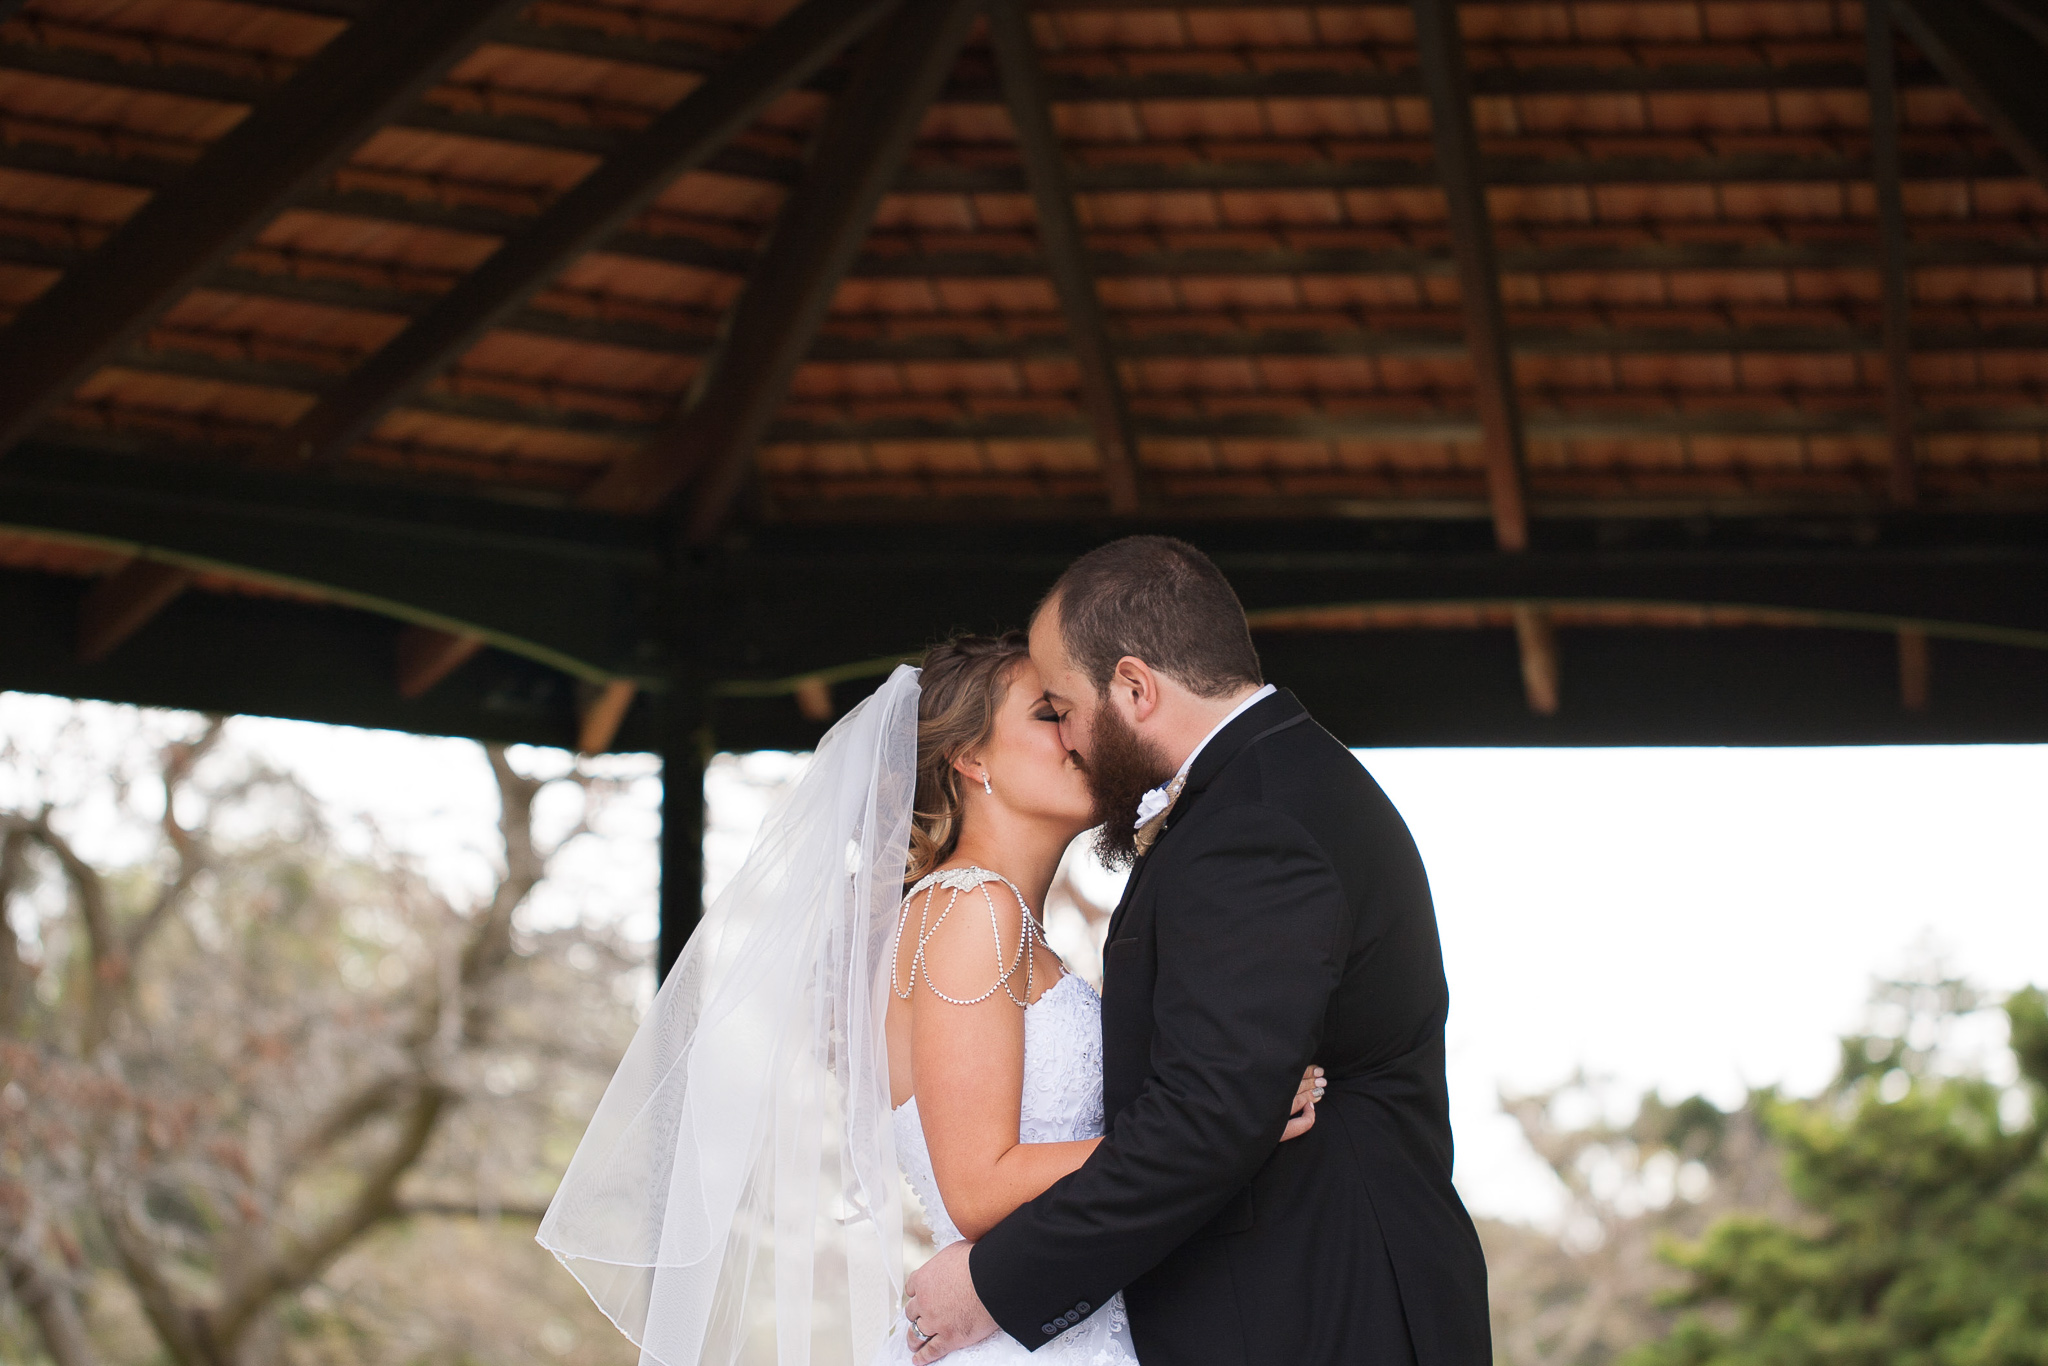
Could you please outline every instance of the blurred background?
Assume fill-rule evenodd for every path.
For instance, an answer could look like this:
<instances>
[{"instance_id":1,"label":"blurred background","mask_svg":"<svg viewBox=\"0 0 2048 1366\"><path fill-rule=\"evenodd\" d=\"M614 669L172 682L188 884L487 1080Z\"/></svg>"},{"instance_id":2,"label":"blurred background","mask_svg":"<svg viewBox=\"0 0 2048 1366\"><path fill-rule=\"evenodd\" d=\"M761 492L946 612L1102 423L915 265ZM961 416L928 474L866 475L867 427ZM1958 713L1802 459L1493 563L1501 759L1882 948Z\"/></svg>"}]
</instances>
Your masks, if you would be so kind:
<instances>
[{"instance_id":1,"label":"blurred background","mask_svg":"<svg viewBox=\"0 0 2048 1366\"><path fill-rule=\"evenodd\" d=\"M655 761L330 727L0 694L0 1012L0 1209L7 1235L0 1360L66 1366L202 1362L201 1341L230 1343L235 1361L291 1363L631 1363L636 1354L531 1239L539 1214L652 990L660 784ZM1515 1364L1745 1360L2041 1359L2048 1172L2042 1153L2048 1022L2028 983L2048 975L2048 747L1360 751L1412 824L1431 868L1453 997L1449 1050L1460 1185L1489 1249L1498 1360ZM706 889L714 897L802 754L717 755L706 770ZM1076 845L1054 891L1051 936L1075 969L1091 975L1118 880Z\"/></svg>"},{"instance_id":2,"label":"blurred background","mask_svg":"<svg viewBox=\"0 0 2048 1366\"><path fill-rule=\"evenodd\" d=\"M1498 1357L1517 1366L2002 1366L2048 1362L2048 1027L2042 1015L2048 739L2048 12L2021 0L0 0L0 1362L46 1366L624 1366L634 1354L531 1241L536 1219L650 993L805 751L894 665L954 631L1016 627L1075 555L1136 530L1199 544L1239 593L1264 667L1373 770L1412 822L1435 879L1448 972L1457 1176L1489 1246ZM1059 949L1085 973L1116 880L1073 857L1050 912Z\"/></svg>"}]
</instances>

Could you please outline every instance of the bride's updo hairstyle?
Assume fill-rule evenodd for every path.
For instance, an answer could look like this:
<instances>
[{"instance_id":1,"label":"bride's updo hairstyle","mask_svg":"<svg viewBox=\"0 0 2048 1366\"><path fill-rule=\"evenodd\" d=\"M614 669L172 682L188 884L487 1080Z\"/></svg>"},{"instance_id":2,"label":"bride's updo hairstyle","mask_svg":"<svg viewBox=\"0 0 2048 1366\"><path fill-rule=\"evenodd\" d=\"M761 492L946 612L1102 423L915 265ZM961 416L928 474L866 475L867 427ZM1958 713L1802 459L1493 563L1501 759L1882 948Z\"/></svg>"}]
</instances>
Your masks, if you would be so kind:
<instances>
[{"instance_id":1,"label":"bride's updo hairstyle","mask_svg":"<svg viewBox=\"0 0 2048 1366\"><path fill-rule=\"evenodd\" d=\"M1015 630L999 636L961 635L930 648L922 660L917 745L917 775L906 882L917 880L952 857L959 838L963 804L962 779L953 762L989 741L1014 668L1028 657L1028 637Z\"/></svg>"}]
</instances>

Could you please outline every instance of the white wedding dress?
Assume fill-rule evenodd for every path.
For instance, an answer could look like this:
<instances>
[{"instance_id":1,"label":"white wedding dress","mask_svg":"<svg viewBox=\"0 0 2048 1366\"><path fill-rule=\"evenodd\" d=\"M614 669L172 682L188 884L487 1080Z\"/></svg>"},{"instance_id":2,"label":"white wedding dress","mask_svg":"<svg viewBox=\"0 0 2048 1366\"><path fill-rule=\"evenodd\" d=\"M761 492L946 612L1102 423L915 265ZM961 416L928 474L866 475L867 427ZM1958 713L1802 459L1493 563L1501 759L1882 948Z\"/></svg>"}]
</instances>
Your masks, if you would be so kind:
<instances>
[{"instance_id":1,"label":"white wedding dress","mask_svg":"<svg viewBox=\"0 0 2048 1366\"><path fill-rule=\"evenodd\" d=\"M904 666L826 734L806 771L771 807L742 866L711 905L660 989L594 1115L537 1235L640 1351L643 1366L730 1366L908 1362L900 1168L942 1245L960 1238L940 1199L914 1101L892 1112L885 1027L916 783L920 674ZM1103 1121L1100 1000L1082 979L1060 980L1027 1008L1020 1136L1026 1142L1099 1137ZM1003 1334L948 1358L965 1366L1028 1362L1131 1366L1135 1361L1120 1296L1033 1354ZM986 879L956 869L947 877L973 886Z\"/></svg>"},{"instance_id":2,"label":"white wedding dress","mask_svg":"<svg viewBox=\"0 0 2048 1366\"><path fill-rule=\"evenodd\" d=\"M1061 1142L1100 1137L1104 1127L1100 998L1084 979L1067 973L1025 1011L1025 1052L1019 1138L1026 1143ZM1132 1366L1136 1362L1121 1294L1116 1295L1085 1319L1033 1353L1003 1332L943 1359L964 1366L987 1366L991 1363L1073 1363L1077 1366ZM907 1182L923 1207L936 1245L941 1248L963 1237L943 1208L914 1096L892 1112L896 1152ZM896 1332L875 1360L875 1366L898 1366L911 1360L907 1329Z\"/></svg>"}]
</instances>

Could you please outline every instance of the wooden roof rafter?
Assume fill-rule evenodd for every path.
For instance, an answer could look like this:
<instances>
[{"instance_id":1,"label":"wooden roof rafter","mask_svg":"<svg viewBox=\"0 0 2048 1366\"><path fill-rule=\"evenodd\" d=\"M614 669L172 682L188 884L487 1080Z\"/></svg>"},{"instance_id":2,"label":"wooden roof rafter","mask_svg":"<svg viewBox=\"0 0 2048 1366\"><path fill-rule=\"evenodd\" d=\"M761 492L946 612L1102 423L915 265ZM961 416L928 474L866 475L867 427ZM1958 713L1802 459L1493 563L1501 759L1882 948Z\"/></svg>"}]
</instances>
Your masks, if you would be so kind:
<instances>
[{"instance_id":1,"label":"wooden roof rafter","mask_svg":"<svg viewBox=\"0 0 2048 1366\"><path fill-rule=\"evenodd\" d=\"M187 174L162 189L93 253L86 269L69 271L0 330L0 370L10 381L0 400L0 457L45 413L259 230L290 199L329 174L350 151L435 82L523 0L453 0L437 7L392 4L345 30L299 69L292 79L205 152ZM190 586L190 571L139 559L83 602L79 630L82 656L101 659Z\"/></svg>"},{"instance_id":2,"label":"wooden roof rafter","mask_svg":"<svg viewBox=\"0 0 2048 1366\"><path fill-rule=\"evenodd\" d=\"M194 583L196 575L189 568L138 556L95 586L80 603L77 656L82 663L99 663Z\"/></svg>"},{"instance_id":3,"label":"wooden roof rafter","mask_svg":"<svg viewBox=\"0 0 2048 1366\"><path fill-rule=\"evenodd\" d=\"M1145 500L1138 449L1087 252L1030 25L1022 0L987 0L988 31L1036 210L1035 235L1067 323L1067 339L1079 369L1083 398L1112 512L1135 513Z\"/></svg>"},{"instance_id":4,"label":"wooden roof rafter","mask_svg":"<svg viewBox=\"0 0 2048 1366\"><path fill-rule=\"evenodd\" d=\"M1429 143L1402 139L1354 156L1305 156L1299 144L1276 140L1271 147L1236 147L1246 154L1217 159L1190 144L1170 159L1073 164L1068 173L1076 193L1275 192L1337 192L1430 188L1439 184ZM1611 155L1481 155L1480 165L1487 184L1529 188L1566 186L1841 183L1867 179L1868 164L1860 149L1702 151L1682 139L1667 139L1668 148ZM507 210L494 204L537 197L531 188L455 178L413 178L421 189L417 195L314 188L298 198L297 207L496 236L510 234L536 211ZM153 191L178 183L189 168L184 160L133 152L118 155L78 150L76 133L39 139L34 125L23 122L0 149L0 167ZM906 168L888 190L913 194L1025 194L1030 189L1021 166L929 159ZM2001 148L1904 152L1901 171L1909 180L2006 179L2020 173L2020 160ZM794 185L804 170L800 160L730 147L707 161L706 168L741 180ZM616 135L588 138L583 153L603 155L619 146Z\"/></svg>"},{"instance_id":5,"label":"wooden roof rafter","mask_svg":"<svg viewBox=\"0 0 2048 1366\"><path fill-rule=\"evenodd\" d=\"M1874 159L1864 136L1867 43L1855 10L1794 21L1756 0L1730 0L1708 31L1667 5L1611 6L1583 33L1516 5L1460 6L1505 314L1532 464L1531 507L1645 509L1881 511L1890 416ZM1452 248L1415 99L1424 86L1409 23L1392 8L1247 6L1177 21L1165 4L1129 23L1033 14L1112 364L1166 515L1470 516L1486 507ZM428 316L498 243L528 234L587 165L635 137L634 65L669 100L756 34L704 0L599 9L568 0L519 14L340 175L316 190L68 403L45 434L116 450L179 442L193 459L238 459L313 403L331 402L396 330ZM924 519L986 498L990 519L1084 515L1097 482L1081 367L1030 216L1032 178L994 101L1004 95L991 48L964 51L780 411L767 424L754 511L761 520ZM820 112L848 78L833 65L545 292L499 317L478 347L411 394L338 476L563 500L659 428L718 337ZM1915 46L1901 45L1899 81L1915 89L1900 140L1917 397L1929 516L2039 497L2048 378L2028 353L2048 351L2048 221L2005 150ZM181 5L113 14L87 0L44 0L0 35L0 72L27 72L7 100L13 165L117 175L99 187L0 174L0 308L74 267L145 188L175 185L240 95L257 99L328 26L274 16L246 38Z\"/></svg>"},{"instance_id":6,"label":"wooden roof rafter","mask_svg":"<svg viewBox=\"0 0 2048 1366\"><path fill-rule=\"evenodd\" d=\"M1477 94L1611 93L1625 91L1801 90L1856 87L1863 75L1860 62L1791 51L1753 54L1747 62L1730 60L1724 51L1694 62L1662 45L1648 64L1617 66L1603 55L1572 63L1551 52L1541 62L1491 62L1471 72ZM1161 99L1281 98L1341 98L1420 95L1423 87L1416 71L1382 63L1332 67L1326 51L1256 49L1257 60L1242 71L1136 70L1048 71L1045 76L1050 96L1059 103ZM659 70L701 73L714 69L730 56L720 47L633 35L613 25L599 27L577 22L575 14L560 9L540 19L522 15L492 30L489 41L504 47L627 64ZM195 64L134 64L123 67L127 83L180 90L207 98L254 101L265 89L257 80L232 77ZM21 62L33 68L103 79L118 65L87 52L40 53L0 44L0 63ZM1000 103L1004 98L999 84L978 71L953 72L938 98L945 103ZM843 73L828 69L809 79L810 86L833 94L844 85ZM338 9L265 0L265 8L336 17ZM1911 68L1906 78L1918 86L1935 79L1924 65ZM606 5L593 13L615 16L620 12Z\"/></svg>"},{"instance_id":7,"label":"wooden roof rafter","mask_svg":"<svg viewBox=\"0 0 2048 1366\"><path fill-rule=\"evenodd\" d=\"M2041 79L2042 62L2048 59L2048 23L2028 16L2032 6L2000 0L1896 0L1890 13L1910 40L1972 104L2001 141L2032 177L2048 184L2048 87Z\"/></svg>"},{"instance_id":8,"label":"wooden roof rafter","mask_svg":"<svg viewBox=\"0 0 2048 1366\"><path fill-rule=\"evenodd\" d=\"M408 324L401 333L329 391L278 440L280 450L331 465L369 435L383 416L425 382L445 371L488 330L500 324L571 263L618 233L664 186L707 160L782 95L807 79L880 18L894 0L807 0L722 64L682 100L614 148L600 165ZM399 639L399 693L408 699L422 696L478 652L484 643L474 635L413 626ZM597 753L608 747L633 699L631 682L614 679L587 703L578 749Z\"/></svg>"},{"instance_id":9,"label":"wooden roof rafter","mask_svg":"<svg viewBox=\"0 0 2048 1366\"><path fill-rule=\"evenodd\" d=\"M664 186L709 158L776 99L835 56L880 17L894 0L810 0L792 11L678 103L620 146L617 151L472 271L293 425L280 444L306 458L332 462L368 433L389 409L422 383L445 369L486 332L574 261L613 235Z\"/></svg>"},{"instance_id":10,"label":"wooden roof rafter","mask_svg":"<svg viewBox=\"0 0 2048 1366\"><path fill-rule=\"evenodd\" d=\"M1487 207L1457 0L1414 0L1413 9L1420 58L1429 101L1431 128L1457 268L1460 301L1481 429L1488 488L1497 543L1508 552L1527 549L1529 536L1523 432L1495 253L1494 231Z\"/></svg>"},{"instance_id":11,"label":"wooden roof rafter","mask_svg":"<svg viewBox=\"0 0 2048 1366\"><path fill-rule=\"evenodd\" d=\"M609 511L647 512L664 504L687 480L694 484L684 533L695 542L715 534L744 480L753 451L780 407L795 371L822 323L834 293L866 237L876 208L906 157L918 125L978 15L977 0L904 0L893 16L861 46L854 75L813 144L804 177L785 201L716 349L699 371L679 415L637 455L610 468L584 496L585 505Z\"/></svg>"},{"instance_id":12,"label":"wooden roof rafter","mask_svg":"<svg viewBox=\"0 0 2048 1366\"><path fill-rule=\"evenodd\" d=\"M1907 275L1907 240L1900 161L1896 47L1892 24L1892 0L1864 0L1870 95L1873 182L1880 227L1879 269L1882 283L1886 421L1889 446L1888 486L1891 499L1899 506L1910 506L1917 498L1915 420L1911 366L1910 290Z\"/></svg>"},{"instance_id":13,"label":"wooden roof rafter","mask_svg":"<svg viewBox=\"0 0 2048 1366\"><path fill-rule=\"evenodd\" d=\"M329 174L357 145L409 105L525 0L448 0L434 5L389 3L345 30L300 68L294 77L128 219L93 253L88 269L72 271L20 312L0 337L0 370L11 377L0 403L0 452L21 439L40 416L110 354L246 242L279 210Z\"/></svg>"}]
</instances>

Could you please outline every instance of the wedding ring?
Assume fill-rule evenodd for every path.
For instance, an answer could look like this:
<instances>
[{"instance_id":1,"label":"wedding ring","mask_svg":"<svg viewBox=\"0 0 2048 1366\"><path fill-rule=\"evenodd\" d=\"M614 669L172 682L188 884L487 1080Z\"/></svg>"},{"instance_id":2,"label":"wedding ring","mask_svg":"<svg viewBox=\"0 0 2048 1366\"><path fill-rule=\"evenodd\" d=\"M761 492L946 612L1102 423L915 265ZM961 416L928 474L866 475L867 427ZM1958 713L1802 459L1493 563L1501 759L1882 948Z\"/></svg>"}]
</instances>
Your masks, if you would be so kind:
<instances>
[{"instance_id":1,"label":"wedding ring","mask_svg":"<svg viewBox=\"0 0 2048 1366\"><path fill-rule=\"evenodd\" d=\"M934 1335L927 1334L921 1328L916 1320L910 1320L910 1330L918 1336L920 1347L932 1340Z\"/></svg>"}]
</instances>

